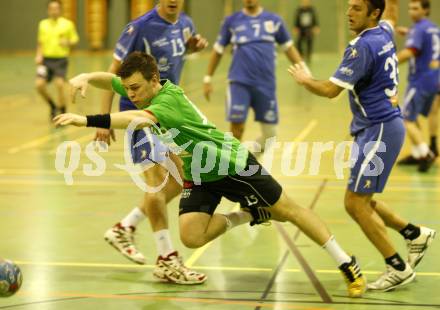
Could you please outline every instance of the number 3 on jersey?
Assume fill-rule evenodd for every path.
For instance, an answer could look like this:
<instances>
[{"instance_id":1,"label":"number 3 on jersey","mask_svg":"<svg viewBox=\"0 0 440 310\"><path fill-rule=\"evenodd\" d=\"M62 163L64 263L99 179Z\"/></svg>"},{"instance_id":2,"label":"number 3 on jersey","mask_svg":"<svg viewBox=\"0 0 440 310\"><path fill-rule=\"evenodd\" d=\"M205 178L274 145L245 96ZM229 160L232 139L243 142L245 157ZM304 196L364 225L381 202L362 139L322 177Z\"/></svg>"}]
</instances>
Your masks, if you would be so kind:
<instances>
[{"instance_id":1,"label":"number 3 on jersey","mask_svg":"<svg viewBox=\"0 0 440 310\"><path fill-rule=\"evenodd\" d=\"M393 105L394 107L394 100L396 105L397 105L397 98L398 74L399 73L398 68L398 59L395 53L393 53L393 55L387 58L385 64L384 69L386 72L391 71L389 76L390 78L393 82L394 86L391 90L389 87L384 90L386 95L390 98Z\"/></svg>"}]
</instances>

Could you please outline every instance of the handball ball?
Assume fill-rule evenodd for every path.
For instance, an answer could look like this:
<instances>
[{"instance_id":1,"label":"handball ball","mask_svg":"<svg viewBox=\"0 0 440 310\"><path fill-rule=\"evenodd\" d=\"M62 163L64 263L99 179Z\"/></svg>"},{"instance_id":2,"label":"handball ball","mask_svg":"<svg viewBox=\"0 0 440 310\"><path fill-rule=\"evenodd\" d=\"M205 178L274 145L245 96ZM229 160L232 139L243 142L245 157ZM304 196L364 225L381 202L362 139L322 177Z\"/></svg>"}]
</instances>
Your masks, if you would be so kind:
<instances>
[{"instance_id":1,"label":"handball ball","mask_svg":"<svg viewBox=\"0 0 440 310\"><path fill-rule=\"evenodd\" d=\"M17 292L21 286L22 282L22 275L21 271L17 265L12 262L8 260L4 260L0 258L0 297L7 297L11 296Z\"/></svg>"}]
</instances>

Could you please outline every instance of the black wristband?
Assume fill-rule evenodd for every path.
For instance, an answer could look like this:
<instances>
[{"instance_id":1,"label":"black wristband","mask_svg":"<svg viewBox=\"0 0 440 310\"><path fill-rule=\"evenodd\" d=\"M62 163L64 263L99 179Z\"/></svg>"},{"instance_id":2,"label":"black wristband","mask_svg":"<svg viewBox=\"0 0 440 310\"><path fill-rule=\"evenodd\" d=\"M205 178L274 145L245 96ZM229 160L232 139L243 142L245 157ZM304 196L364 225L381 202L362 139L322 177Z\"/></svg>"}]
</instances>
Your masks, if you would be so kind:
<instances>
[{"instance_id":1,"label":"black wristband","mask_svg":"<svg viewBox=\"0 0 440 310\"><path fill-rule=\"evenodd\" d=\"M110 114L99 114L97 115L88 115L86 116L87 120L87 127L94 127L101 128L110 129L111 123L111 119Z\"/></svg>"}]
</instances>

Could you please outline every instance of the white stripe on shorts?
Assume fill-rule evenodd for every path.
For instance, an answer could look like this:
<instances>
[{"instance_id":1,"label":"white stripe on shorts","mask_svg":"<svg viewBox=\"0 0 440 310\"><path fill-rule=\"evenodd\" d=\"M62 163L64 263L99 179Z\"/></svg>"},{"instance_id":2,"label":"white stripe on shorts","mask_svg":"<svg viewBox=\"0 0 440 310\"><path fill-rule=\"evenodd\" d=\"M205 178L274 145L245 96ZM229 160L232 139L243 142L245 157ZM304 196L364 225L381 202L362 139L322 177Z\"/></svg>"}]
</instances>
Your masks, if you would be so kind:
<instances>
[{"instance_id":1,"label":"white stripe on shorts","mask_svg":"<svg viewBox=\"0 0 440 310\"><path fill-rule=\"evenodd\" d=\"M380 145L383 134L383 131L384 123L381 123L381 125L379 135L377 140L370 152L368 153L363 162L361 165L361 168L357 177L355 186L354 191L357 192L360 180L364 172L367 167L369 162L370 162L377 151Z\"/></svg>"}]
</instances>

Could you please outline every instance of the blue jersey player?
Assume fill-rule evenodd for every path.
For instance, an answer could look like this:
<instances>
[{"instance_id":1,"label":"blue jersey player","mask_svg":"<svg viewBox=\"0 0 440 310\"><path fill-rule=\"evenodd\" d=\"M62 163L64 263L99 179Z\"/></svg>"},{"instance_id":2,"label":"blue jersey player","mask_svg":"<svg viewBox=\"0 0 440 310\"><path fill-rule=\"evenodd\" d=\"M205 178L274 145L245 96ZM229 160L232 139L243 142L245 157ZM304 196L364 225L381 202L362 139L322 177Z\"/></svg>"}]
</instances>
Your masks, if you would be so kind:
<instances>
[{"instance_id":1,"label":"blue jersey player","mask_svg":"<svg viewBox=\"0 0 440 310\"><path fill-rule=\"evenodd\" d=\"M305 66L298 52L294 46L290 36L281 18L275 14L265 11L260 5L258 0L243 0L244 9L225 18L217 41L214 46L204 81L204 89L205 97L209 100L213 89L211 79L223 55L225 47L231 44L233 48L233 57L228 76L229 82L226 107L227 119L231 124L230 129L234 137L241 140L243 135L247 116L250 106L254 110L255 120L261 123L262 135L257 141L261 151L265 149L267 139L276 136L276 125L278 121L278 109L276 96L275 65L275 43L281 45L289 60L293 63L301 63Z\"/></svg>"},{"instance_id":2,"label":"blue jersey player","mask_svg":"<svg viewBox=\"0 0 440 310\"><path fill-rule=\"evenodd\" d=\"M328 81L318 81L307 76L299 66L291 67L289 71L296 81L314 94L331 98L336 97L346 88L349 92L350 105L353 115L351 132L359 149L358 154L352 152L354 162L345 196L345 208L350 215L359 225L365 234L385 259L386 272L367 286L369 290L388 291L411 282L415 277L414 269L421 259L435 235L435 231L424 227L418 227L404 220L387 207L383 202L373 199L373 194L382 192L404 141L405 130L397 100L398 73L397 58L393 33L393 28L397 18L398 5L397 0L388 0L385 10L385 0L349 0L347 15L349 20L349 29L358 36L351 41L345 52L343 60L334 75ZM385 225L400 232L407 242L409 254L407 262L398 254L388 235ZM379 21L383 13L385 20Z\"/></svg>"},{"instance_id":3,"label":"blue jersey player","mask_svg":"<svg viewBox=\"0 0 440 310\"><path fill-rule=\"evenodd\" d=\"M144 177L149 187L158 189L162 187L160 191L146 191L140 206L135 208L124 218L104 234L105 240L118 250L125 256L136 263L145 264L144 255L137 250L133 241L133 234L137 224L148 215L159 255L153 275L161 280L182 284L192 284L203 283L206 279L205 275L186 268L172 244L168 228L168 222L166 204L181 192L181 185L172 177L167 179L167 170L164 166L167 156L173 161L176 167L181 168L181 160L174 154L167 152L167 148L147 130L134 131L131 137L131 156L134 164L149 165L143 168ZM175 83L179 82L185 54L198 51L206 47L207 43L205 39L195 34L195 28L190 17L181 12L184 0L160 0L158 6L130 23L124 29L117 43L109 71L116 74L127 55L134 51L141 51L153 55L157 61L161 78L170 80ZM113 95L110 91L103 99L102 113L110 113ZM136 110L136 106L126 98L120 98L120 111ZM110 130L100 129L97 133L96 139L110 143ZM146 135L152 142L144 143ZM171 265L175 268L172 272L168 269Z\"/></svg>"},{"instance_id":4,"label":"blue jersey player","mask_svg":"<svg viewBox=\"0 0 440 310\"><path fill-rule=\"evenodd\" d=\"M438 80L440 64L440 32L438 26L428 19L430 8L430 0L411 0L409 4L409 15L414 23L412 28L408 32L405 48L398 53L399 64L409 61L409 68L408 83L403 108L403 114L408 134L412 144L412 154L399 161L399 164L418 164L418 170L421 172L426 172L435 160L435 154L437 151L435 137L435 132L431 133L434 137L431 142L432 151L428 146L428 144L424 141L422 132L417 123L417 117L421 115L428 117L431 112L434 99L438 90Z\"/></svg>"}]
</instances>

